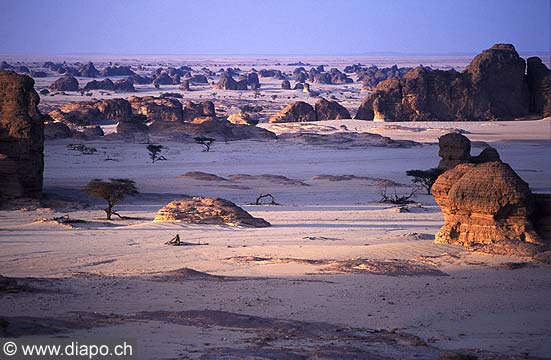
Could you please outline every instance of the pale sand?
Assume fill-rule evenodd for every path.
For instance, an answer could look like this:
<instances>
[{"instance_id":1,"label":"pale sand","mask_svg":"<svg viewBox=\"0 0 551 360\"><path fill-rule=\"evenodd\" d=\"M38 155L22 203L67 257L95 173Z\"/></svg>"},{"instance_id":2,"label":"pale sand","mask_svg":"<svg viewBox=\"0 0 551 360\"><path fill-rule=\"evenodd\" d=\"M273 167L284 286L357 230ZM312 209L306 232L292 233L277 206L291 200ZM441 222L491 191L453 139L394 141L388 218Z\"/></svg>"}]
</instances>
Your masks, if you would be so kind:
<instances>
[{"instance_id":1,"label":"pale sand","mask_svg":"<svg viewBox=\"0 0 551 360\"><path fill-rule=\"evenodd\" d=\"M211 153L202 152L199 144L166 142L168 162L149 163L145 145L108 141L86 142L99 150L98 155L82 156L66 148L69 140L46 142L45 191L78 197L78 191L90 178L128 177L135 180L142 194L118 206L121 213L138 219L104 222L100 202L94 208L74 211L55 211L47 208L0 212L1 272L4 276L49 278L47 283L31 281L31 286L51 288L55 292L6 294L0 296L0 316L33 316L47 318L67 318L72 310L129 316L146 311L220 310L269 318L325 322L342 326L391 330L420 336L433 349L480 349L504 353L551 357L551 315L551 268L532 263L513 271L499 264L524 261L528 259L465 253L461 247L436 245L431 239L442 224L442 216L432 197L421 193L416 198L423 206L401 214L392 205L378 203L382 189L375 182L360 179L345 181L312 180L316 175L352 175L393 180L408 186L396 188L398 192L409 193L410 179L404 175L406 169L435 167L438 163L436 139L451 128L467 130L470 140L486 142L497 148L503 158L538 192L551 192L550 121L471 123L378 123L350 120L298 124L261 125L279 133L292 131L338 132L343 123L351 131L370 131L395 138L425 142L421 147L397 149L371 147L341 150L326 146L297 145L287 141L243 141L215 144ZM130 336L138 338L142 358L174 358L185 355L195 358L210 349L222 347L240 348L248 345L243 339L253 336L252 332L216 326L207 328L144 318L139 321L114 321L110 326L70 331L67 336ZM253 229L216 226L152 223L154 212L171 200L179 194L217 196L236 202L254 215L272 222L272 228ZM271 259L345 260L355 258L416 260L434 266L449 276L394 276L367 274L321 274L324 265L293 261L231 261L237 256L253 256ZM279 184L272 181L201 181L180 177L188 171L203 171L227 178L233 174L274 174L305 182L308 186ZM247 277L235 281L203 278L174 281L153 281L152 276L184 267L224 277ZM37 218L65 215L90 221L71 228L49 222L32 222ZM271 192L282 206L247 206L262 192ZM178 232L184 241L209 245L176 247L162 245ZM427 350L421 358L436 358L434 350ZM120 161L104 161L107 154ZM481 151L476 142L472 153Z\"/></svg>"}]
</instances>

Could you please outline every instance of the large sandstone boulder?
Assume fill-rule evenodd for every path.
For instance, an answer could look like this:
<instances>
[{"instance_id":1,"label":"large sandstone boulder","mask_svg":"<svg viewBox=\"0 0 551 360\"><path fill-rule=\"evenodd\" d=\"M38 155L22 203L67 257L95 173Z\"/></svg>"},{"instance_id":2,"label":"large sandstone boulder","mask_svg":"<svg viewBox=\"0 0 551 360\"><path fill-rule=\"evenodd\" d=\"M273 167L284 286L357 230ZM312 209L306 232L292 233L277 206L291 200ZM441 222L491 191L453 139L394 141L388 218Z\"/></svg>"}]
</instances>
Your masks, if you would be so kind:
<instances>
[{"instance_id":1,"label":"large sandstone boulder","mask_svg":"<svg viewBox=\"0 0 551 360\"><path fill-rule=\"evenodd\" d=\"M498 44L476 56L462 73L452 70L446 71L420 67L411 70L401 78L393 78L380 82L373 91L361 104L356 117L358 119L385 121L485 120L510 119L524 116L529 113L529 94L525 74L525 62L518 54L513 46L508 44Z\"/></svg>"},{"instance_id":2,"label":"large sandstone boulder","mask_svg":"<svg viewBox=\"0 0 551 360\"><path fill-rule=\"evenodd\" d=\"M479 164L460 164L438 177L432 188L432 192L436 201L441 208L444 216L444 224L435 237L435 242L444 244L471 245L490 244L503 241L522 242L537 244L543 243L535 231L531 219L534 203L529 186L506 164L498 161Z\"/></svg>"},{"instance_id":3,"label":"large sandstone boulder","mask_svg":"<svg viewBox=\"0 0 551 360\"><path fill-rule=\"evenodd\" d=\"M527 81L530 94L530 110L534 113L541 114L545 117L551 116L551 72L539 57L531 57L527 59Z\"/></svg>"},{"instance_id":4,"label":"large sandstone boulder","mask_svg":"<svg viewBox=\"0 0 551 360\"><path fill-rule=\"evenodd\" d=\"M43 160L44 134L43 117L37 107L40 99L34 88L34 81L31 77L10 71L0 71L0 153L3 154L2 161L4 165L0 167L0 178L6 177L6 181L11 184L15 182L19 183L18 191L15 186L6 187L0 186L0 197L35 196L41 192L42 188L44 161ZM16 175L13 174L13 164L15 164Z\"/></svg>"},{"instance_id":5,"label":"large sandstone boulder","mask_svg":"<svg viewBox=\"0 0 551 360\"><path fill-rule=\"evenodd\" d=\"M295 122L301 122L316 121L317 117L316 113L313 107L309 104L301 101L296 102L288 105L281 111L273 115L269 119L269 123Z\"/></svg>"},{"instance_id":6,"label":"large sandstone boulder","mask_svg":"<svg viewBox=\"0 0 551 360\"><path fill-rule=\"evenodd\" d=\"M79 89L79 84L77 79L73 76L64 76L59 78L52 83L49 88L52 91L78 91Z\"/></svg>"},{"instance_id":7,"label":"large sandstone boulder","mask_svg":"<svg viewBox=\"0 0 551 360\"><path fill-rule=\"evenodd\" d=\"M214 89L229 90L238 90L238 84L232 76L226 72L224 72L220 77L218 82L214 87Z\"/></svg>"},{"instance_id":8,"label":"large sandstone boulder","mask_svg":"<svg viewBox=\"0 0 551 360\"><path fill-rule=\"evenodd\" d=\"M318 121L326 120L345 119L350 119L351 117L347 109L341 105L336 101L329 101L321 97L315 104L315 110Z\"/></svg>"},{"instance_id":9,"label":"large sandstone boulder","mask_svg":"<svg viewBox=\"0 0 551 360\"><path fill-rule=\"evenodd\" d=\"M154 219L155 222L181 222L193 224L206 224L254 227L267 227L271 224L263 219L254 217L238 206L230 201L218 198L195 197L188 200L176 200L171 202L157 212Z\"/></svg>"}]
</instances>

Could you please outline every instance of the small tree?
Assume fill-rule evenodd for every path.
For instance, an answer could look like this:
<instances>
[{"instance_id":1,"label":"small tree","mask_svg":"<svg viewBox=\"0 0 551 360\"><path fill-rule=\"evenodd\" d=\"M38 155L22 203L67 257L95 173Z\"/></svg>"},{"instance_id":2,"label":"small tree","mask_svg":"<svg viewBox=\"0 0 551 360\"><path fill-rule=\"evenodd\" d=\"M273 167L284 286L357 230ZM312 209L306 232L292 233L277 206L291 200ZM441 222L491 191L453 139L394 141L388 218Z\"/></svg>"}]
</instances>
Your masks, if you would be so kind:
<instances>
[{"instance_id":1,"label":"small tree","mask_svg":"<svg viewBox=\"0 0 551 360\"><path fill-rule=\"evenodd\" d=\"M153 164L156 161L167 160L164 156L160 155L161 151L164 149L163 145L157 145L151 144L147 146L147 150L148 150L150 154L149 155L152 160Z\"/></svg>"},{"instance_id":2,"label":"small tree","mask_svg":"<svg viewBox=\"0 0 551 360\"><path fill-rule=\"evenodd\" d=\"M117 204L126 196L132 196L138 194L138 192L134 181L124 178L116 178L109 181L104 181L100 179L93 179L82 189L85 193L93 197L101 198L107 201L107 208L104 209L107 215L107 219L110 220L113 214L122 219L123 217L112 209Z\"/></svg>"},{"instance_id":3,"label":"small tree","mask_svg":"<svg viewBox=\"0 0 551 360\"><path fill-rule=\"evenodd\" d=\"M438 177L445 171L439 168L432 168L427 170L410 170L406 171L406 175L413 177L412 182L416 184L419 184L427 190L427 194L431 195L431 190L433 185Z\"/></svg>"},{"instance_id":4,"label":"small tree","mask_svg":"<svg viewBox=\"0 0 551 360\"><path fill-rule=\"evenodd\" d=\"M215 139L213 138L203 136L199 136L194 138L195 142L202 145L206 148L202 150L209 153L212 144L214 143Z\"/></svg>"}]
</instances>

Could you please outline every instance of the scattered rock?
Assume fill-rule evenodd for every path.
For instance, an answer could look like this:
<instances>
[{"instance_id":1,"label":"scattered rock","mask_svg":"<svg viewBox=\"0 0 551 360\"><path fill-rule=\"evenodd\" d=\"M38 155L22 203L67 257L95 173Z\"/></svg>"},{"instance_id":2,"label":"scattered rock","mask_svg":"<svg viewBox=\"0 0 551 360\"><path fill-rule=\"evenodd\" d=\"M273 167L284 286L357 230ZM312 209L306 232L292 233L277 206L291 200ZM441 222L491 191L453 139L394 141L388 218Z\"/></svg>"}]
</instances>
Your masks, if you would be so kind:
<instances>
[{"instance_id":1,"label":"scattered rock","mask_svg":"<svg viewBox=\"0 0 551 360\"><path fill-rule=\"evenodd\" d=\"M315 108L316 116L318 121L327 120L346 119L350 119L351 117L347 109L335 101L329 101L321 97L315 104Z\"/></svg>"}]
</instances>

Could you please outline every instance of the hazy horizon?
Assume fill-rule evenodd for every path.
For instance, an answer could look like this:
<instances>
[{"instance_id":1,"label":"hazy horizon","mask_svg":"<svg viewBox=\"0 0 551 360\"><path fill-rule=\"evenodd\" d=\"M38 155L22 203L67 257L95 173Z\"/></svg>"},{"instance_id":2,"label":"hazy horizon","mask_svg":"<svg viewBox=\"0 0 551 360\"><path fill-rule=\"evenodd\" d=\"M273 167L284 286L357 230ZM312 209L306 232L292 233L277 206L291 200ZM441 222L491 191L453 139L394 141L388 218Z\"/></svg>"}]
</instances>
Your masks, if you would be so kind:
<instances>
[{"instance_id":1,"label":"hazy horizon","mask_svg":"<svg viewBox=\"0 0 551 360\"><path fill-rule=\"evenodd\" d=\"M164 55L233 56L246 55L269 56L354 56L378 54L409 55L470 55L478 53L496 43L513 43L519 53L547 54L551 52L550 2L546 0L537 0L522 2L511 0L464 1L438 0L410 1L401 0L381 1L350 0L339 2L328 0L301 0L259 1L247 0L223 1L218 0L186 1L167 0L154 3L143 0L54 1L46 2L35 0L20 1L2 0L4 10L0 15L0 54L25 55Z\"/></svg>"}]
</instances>

